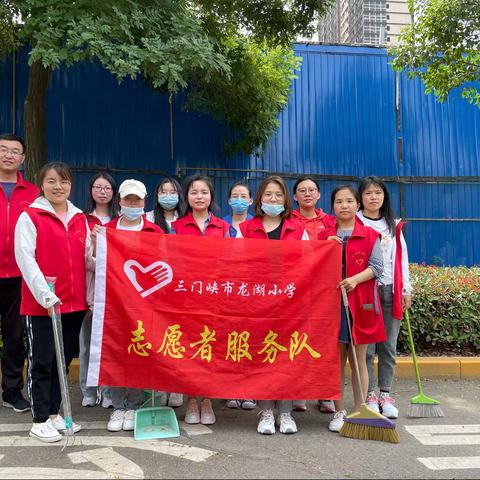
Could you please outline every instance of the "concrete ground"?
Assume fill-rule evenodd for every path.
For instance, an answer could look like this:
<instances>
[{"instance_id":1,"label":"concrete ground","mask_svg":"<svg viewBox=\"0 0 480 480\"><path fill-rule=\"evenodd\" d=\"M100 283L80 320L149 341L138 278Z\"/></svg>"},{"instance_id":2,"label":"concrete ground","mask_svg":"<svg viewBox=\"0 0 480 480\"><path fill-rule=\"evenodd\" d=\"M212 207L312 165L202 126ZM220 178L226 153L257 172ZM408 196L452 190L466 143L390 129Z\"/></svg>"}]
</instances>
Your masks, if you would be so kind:
<instances>
[{"instance_id":1,"label":"concrete ground","mask_svg":"<svg viewBox=\"0 0 480 480\"><path fill-rule=\"evenodd\" d=\"M392 478L480 478L480 427L479 410L480 380L445 380L425 381L424 388L427 394L441 401L445 417L416 419L406 417L409 400L417 391L412 380L401 379L395 383L393 395L400 410L397 428L401 438L401 444L394 444L348 439L328 431L327 426L331 416L319 413L315 401L309 401L307 412L294 414L300 431L294 435L261 436L256 431L258 410L246 411L227 409L224 401L216 400L214 404L218 422L211 426L187 426L181 423L180 437L163 440L134 441L132 432L107 433L105 426L111 410L82 407L78 384L72 383L71 390L74 419L82 424L83 430L75 436L75 445L62 450L62 443L47 445L27 436L32 421L29 413L17 414L6 408L0 407L0 478ZM176 410L178 418L183 420L184 406ZM352 398L348 390L346 398Z\"/></svg>"}]
</instances>

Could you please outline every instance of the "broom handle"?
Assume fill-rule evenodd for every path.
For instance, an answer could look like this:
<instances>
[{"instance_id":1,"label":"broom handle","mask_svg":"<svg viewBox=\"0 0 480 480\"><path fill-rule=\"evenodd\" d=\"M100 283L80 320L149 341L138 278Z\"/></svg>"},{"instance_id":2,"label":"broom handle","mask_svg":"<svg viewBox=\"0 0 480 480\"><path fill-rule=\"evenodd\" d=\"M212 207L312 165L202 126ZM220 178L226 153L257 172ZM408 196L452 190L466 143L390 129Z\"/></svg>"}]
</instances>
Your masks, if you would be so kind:
<instances>
[{"instance_id":1,"label":"broom handle","mask_svg":"<svg viewBox=\"0 0 480 480\"><path fill-rule=\"evenodd\" d=\"M356 353L356 348L354 344L354 339L353 339L351 323L347 292L344 287L341 287L342 297L347 319L348 328L351 339L352 353L355 373L362 400L361 404L364 403L366 399L365 393L363 391Z\"/></svg>"},{"instance_id":2,"label":"broom handle","mask_svg":"<svg viewBox=\"0 0 480 480\"><path fill-rule=\"evenodd\" d=\"M420 379L420 376L416 356L415 349L411 327L408 309L405 309L405 317L410 345L414 367L416 377L416 381L418 389L419 394L423 395L423 391Z\"/></svg>"}]
</instances>

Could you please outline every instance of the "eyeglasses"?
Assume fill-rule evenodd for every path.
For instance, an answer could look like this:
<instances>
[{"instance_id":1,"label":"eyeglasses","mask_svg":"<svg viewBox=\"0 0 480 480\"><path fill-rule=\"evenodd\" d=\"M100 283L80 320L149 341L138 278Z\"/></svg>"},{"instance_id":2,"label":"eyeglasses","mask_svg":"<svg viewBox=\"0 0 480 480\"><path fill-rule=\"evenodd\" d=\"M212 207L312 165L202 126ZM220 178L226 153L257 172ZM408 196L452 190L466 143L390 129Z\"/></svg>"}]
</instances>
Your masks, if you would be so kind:
<instances>
[{"instance_id":1,"label":"eyeglasses","mask_svg":"<svg viewBox=\"0 0 480 480\"><path fill-rule=\"evenodd\" d=\"M23 152L17 149L9 149L5 147L0 147L0 156L5 156L9 153L14 157L18 157L16 158L23 156Z\"/></svg>"},{"instance_id":2,"label":"eyeglasses","mask_svg":"<svg viewBox=\"0 0 480 480\"><path fill-rule=\"evenodd\" d=\"M68 187L71 185L71 181L62 179L64 180L57 181L53 179L47 179L45 182L48 186L53 187L57 185L59 185L63 188Z\"/></svg>"},{"instance_id":3,"label":"eyeglasses","mask_svg":"<svg viewBox=\"0 0 480 480\"><path fill-rule=\"evenodd\" d=\"M305 195L308 191L309 194L314 194L319 191L318 190L318 189L313 187L311 188L303 188L297 189L297 193L301 195Z\"/></svg>"},{"instance_id":4,"label":"eyeglasses","mask_svg":"<svg viewBox=\"0 0 480 480\"><path fill-rule=\"evenodd\" d=\"M108 186L97 185L93 185L92 188L94 191L99 192L104 191L105 193L109 193L113 190L111 186L107 185Z\"/></svg>"}]
</instances>

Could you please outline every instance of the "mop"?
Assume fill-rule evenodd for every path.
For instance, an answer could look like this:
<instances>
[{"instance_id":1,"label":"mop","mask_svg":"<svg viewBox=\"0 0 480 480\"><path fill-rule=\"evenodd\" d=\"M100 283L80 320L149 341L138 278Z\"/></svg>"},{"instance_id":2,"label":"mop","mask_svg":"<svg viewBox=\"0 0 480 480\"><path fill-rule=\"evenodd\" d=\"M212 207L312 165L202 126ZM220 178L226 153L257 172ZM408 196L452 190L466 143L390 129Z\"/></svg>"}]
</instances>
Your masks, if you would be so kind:
<instances>
[{"instance_id":1,"label":"mop","mask_svg":"<svg viewBox=\"0 0 480 480\"><path fill-rule=\"evenodd\" d=\"M69 394L64 351L60 306L57 304L53 306L52 323L54 338L55 349L57 365L59 382L61 392L62 406L66 428L65 433L66 440L62 451L68 446L73 446L74 442L74 434L71 407ZM55 277L46 277L47 282L50 289L53 293L56 279Z\"/></svg>"}]
</instances>

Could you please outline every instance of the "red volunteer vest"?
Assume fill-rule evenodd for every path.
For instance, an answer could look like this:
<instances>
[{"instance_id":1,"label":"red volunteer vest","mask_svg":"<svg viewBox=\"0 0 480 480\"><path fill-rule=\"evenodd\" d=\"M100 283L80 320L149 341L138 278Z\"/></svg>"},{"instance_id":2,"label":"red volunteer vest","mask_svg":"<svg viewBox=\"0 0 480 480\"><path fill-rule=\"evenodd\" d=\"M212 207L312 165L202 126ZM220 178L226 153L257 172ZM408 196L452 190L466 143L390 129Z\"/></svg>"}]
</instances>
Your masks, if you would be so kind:
<instances>
[{"instance_id":1,"label":"red volunteer vest","mask_svg":"<svg viewBox=\"0 0 480 480\"><path fill-rule=\"evenodd\" d=\"M239 227L244 238L268 239L268 235L264 228L261 216L255 216L255 217L240 224ZM294 218L284 218L280 239L283 240L301 240L305 229L304 225Z\"/></svg>"},{"instance_id":2,"label":"red volunteer vest","mask_svg":"<svg viewBox=\"0 0 480 480\"><path fill-rule=\"evenodd\" d=\"M146 215L144 213L143 218L143 227L141 231L148 232L154 232L164 234L164 233L160 227L146 219ZM104 225L105 227L110 228L117 228L117 225L121 216L117 216L119 217L116 217L112 220Z\"/></svg>"},{"instance_id":3,"label":"red volunteer vest","mask_svg":"<svg viewBox=\"0 0 480 480\"><path fill-rule=\"evenodd\" d=\"M348 294L349 304L353 319L352 333L355 344L366 344L383 342L387 339L377 286L375 279L370 280L359 284ZM352 235L347 241L346 252L346 276L351 277L361 272L367 268L369 259L375 242L380 235L371 228L356 222ZM318 240L326 240L328 236L335 236L337 231L337 224L329 227L320 233Z\"/></svg>"},{"instance_id":4,"label":"red volunteer vest","mask_svg":"<svg viewBox=\"0 0 480 480\"><path fill-rule=\"evenodd\" d=\"M308 218L302 215L299 209L297 209L292 212L292 217L299 221L304 225L308 235L310 239L317 239L319 233L329 226L335 223L335 218L331 215L327 214L321 209L315 209L316 217L312 218Z\"/></svg>"},{"instance_id":5,"label":"red volunteer vest","mask_svg":"<svg viewBox=\"0 0 480 480\"><path fill-rule=\"evenodd\" d=\"M177 235L209 236L226 238L225 237L229 236L230 226L228 223L223 220L218 218L212 214L210 214L210 220L203 234L193 216L192 212L188 212L185 216L173 222L172 227Z\"/></svg>"},{"instance_id":6,"label":"red volunteer vest","mask_svg":"<svg viewBox=\"0 0 480 480\"><path fill-rule=\"evenodd\" d=\"M22 176L18 171L17 176L17 180L10 197L9 202L6 195L0 183L0 278L20 277L21 273L16 263L14 251L14 234L15 228L18 218L23 210L31 204L39 195L39 189L31 183L24 181Z\"/></svg>"},{"instance_id":7,"label":"red volunteer vest","mask_svg":"<svg viewBox=\"0 0 480 480\"><path fill-rule=\"evenodd\" d=\"M62 303L60 307L61 313L68 313L86 310L86 267L85 263L87 227L86 218L83 213L77 213L70 220L68 224L68 233L60 219L50 212L35 208L28 207L25 211L29 216L36 228L37 233L35 259L44 276L53 276L57 278L55 285L55 293ZM48 315L47 311L36 301L25 282L22 279L21 315Z\"/></svg>"}]
</instances>

